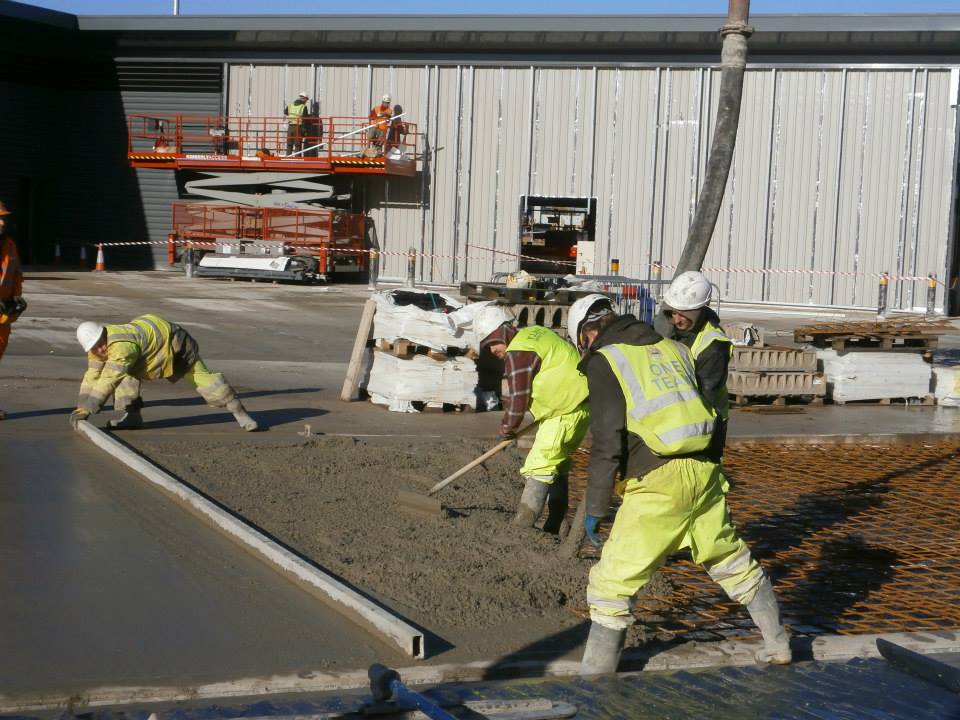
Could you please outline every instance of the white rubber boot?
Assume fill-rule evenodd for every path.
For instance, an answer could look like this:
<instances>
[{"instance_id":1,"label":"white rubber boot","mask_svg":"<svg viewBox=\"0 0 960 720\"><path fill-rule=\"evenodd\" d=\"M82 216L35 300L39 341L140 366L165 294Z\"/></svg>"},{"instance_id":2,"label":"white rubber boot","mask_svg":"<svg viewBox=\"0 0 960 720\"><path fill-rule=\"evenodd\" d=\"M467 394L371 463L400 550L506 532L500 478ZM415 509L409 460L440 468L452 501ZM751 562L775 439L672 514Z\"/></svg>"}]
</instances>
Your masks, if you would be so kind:
<instances>
[{"instance_id":1,"label":"white rubber boot","mask_svg":"<svg viewBox=\"0 0 960 720\"><path fill-rule=\"evenodd\" d=\"M236 420L243 430L250 432L258 430L258 424L246 411L240 400L236 399L231 401L227 404L227 408L234 416Z\"/></svg>"},{"instance_id":2,"label":"white rubber boot","mask_svg":"<svg viewBox=\"0 0 960 720\"><path fill-rule=\"evenodd\" d=\"M792 653L790 648L788 632L781 623L780 618L779 606L770 581L768 577L764 576L754 597L746 606L751 618L760 630L764 641L764 648L755 654L757 661L774 664L789 664L792 660Z\"/></svg>"},{"instance_id":3,"label":"white rubber boot","mask_svg":"<svg viewBox=\"0 0 960 720\"><path fill-rule=\"evenodd\" d=\"M527 476L517 512L512 521L513 524L524 527L532 527L542 512L551 485L531 476Z\"/></svg>"},{"instance_id":4,"label":"white rubber boot","mask_svg":"<svg viewBox=\"0 0 960 720\"><path fill-rule=\"evenodd\" d=\"M607 627L596 622L592 622L580 669L580 675L595 675L615 673L619 663L627 628L616 629Z\"/></svg>"}]
</instances>

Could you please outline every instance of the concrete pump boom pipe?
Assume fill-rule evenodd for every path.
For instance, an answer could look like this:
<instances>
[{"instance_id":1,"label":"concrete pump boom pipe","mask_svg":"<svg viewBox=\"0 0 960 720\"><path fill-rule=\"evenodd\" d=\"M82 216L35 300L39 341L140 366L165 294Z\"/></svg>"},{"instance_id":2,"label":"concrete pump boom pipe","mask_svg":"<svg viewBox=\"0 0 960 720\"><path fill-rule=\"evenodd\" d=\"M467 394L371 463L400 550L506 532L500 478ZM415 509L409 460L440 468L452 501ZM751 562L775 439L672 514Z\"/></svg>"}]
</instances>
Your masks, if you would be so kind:
<instances>
[{"instance_id":1,"label":"concrete pump boom pipe","mask_svg":"<svg viewBox=\"0 0 960 720\"><path fill-rule=\"evenodd\" d=\"M716 223L730 170L737 135L747 53L747 40L754 30L749 25L749 0L729 0L727 22L720 30L723 40L721 55L721 83L714 134L704 182L699 196L693 220L674 276L690 270L701 270Z\"/></svg>"}]
</instances>

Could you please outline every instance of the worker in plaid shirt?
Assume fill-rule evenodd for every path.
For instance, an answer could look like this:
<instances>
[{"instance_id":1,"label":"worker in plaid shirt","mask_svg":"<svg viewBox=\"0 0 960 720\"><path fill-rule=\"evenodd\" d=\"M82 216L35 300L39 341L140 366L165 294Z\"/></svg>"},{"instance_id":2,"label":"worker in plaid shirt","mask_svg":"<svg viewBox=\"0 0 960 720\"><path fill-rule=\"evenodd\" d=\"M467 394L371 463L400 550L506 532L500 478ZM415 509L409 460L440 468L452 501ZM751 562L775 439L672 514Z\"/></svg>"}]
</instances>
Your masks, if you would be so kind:
<instances>
[{"instance_id":1,"label":"worker in plaid shirt","mask_svg":"<svg viewBox=\"0 0 960 720\"><path fill-rule=\"evenodd\" d=\"M502 437L513 437L521 424L525 413L529 411L538 423L536 437L520 471L525 483L518 510L513 523L532 528L546 504L549 512L542 529L548 532L557 533L568 506L568 477L571 455L578 447L589 425L586 378L578 371L579 354L570 343L548 328L533 326L517 329L510 314L501 306L493 304L477 316L474 325L480 348L488 348L492 354L504 361L508 389L503 398L504 415L501 426Z\"/></svg>"}]
</instances>

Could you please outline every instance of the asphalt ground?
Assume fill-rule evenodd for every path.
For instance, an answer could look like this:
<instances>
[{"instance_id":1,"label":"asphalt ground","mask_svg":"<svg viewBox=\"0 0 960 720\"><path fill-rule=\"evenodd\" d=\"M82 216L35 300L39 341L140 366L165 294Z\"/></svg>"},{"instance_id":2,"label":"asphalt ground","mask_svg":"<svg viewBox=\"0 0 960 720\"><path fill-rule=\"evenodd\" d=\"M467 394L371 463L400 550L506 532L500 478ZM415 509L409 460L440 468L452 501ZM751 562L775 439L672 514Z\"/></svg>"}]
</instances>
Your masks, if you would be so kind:
<instances>
[{"instance_id":1,"label":"asphalt ground","mask_svg":"<svg viewBox=\"0 0 960 720\"><path fill-rule=\"evenodd\" d=\"M329 652L336 662L361 668L371 659L387 659L390 650L332 614L326 616L306 594L271 581L269 573L178 513L80 441L66 423L86 362L73 337L78 321L123 322L148 311L185 325L200 342L201 353L209 366L226 373L266 432L242 436L249 443L294 440L308 423L313 433L491 438L496 434L500 413L394 414L365 402L343 404L338 398L366 290L359 286L314 287L190 280L173 273L77 273L58 271L28 272L24 293L31 306L13 329L10 346L0 365L0 405L10 416L0 427L0 462L3 466L2 512L2 592L7 610L0 619L2 690L38 691L143 682L146 677L175 683L323 666ZM762 416L738 411L731 422L731 436L756 437L957 432L960 412L950 408L853 406L827 407L790 415ZM160 382L144 386L146 434L152 439L236 437L241 432L227 413L206 407L188 387ZM723 317L746 317L787 337L791 326L817 320L817 312L729 307ZM957 346L956 337L948 336L943 344Z\"/></svg>"}]
</instances>

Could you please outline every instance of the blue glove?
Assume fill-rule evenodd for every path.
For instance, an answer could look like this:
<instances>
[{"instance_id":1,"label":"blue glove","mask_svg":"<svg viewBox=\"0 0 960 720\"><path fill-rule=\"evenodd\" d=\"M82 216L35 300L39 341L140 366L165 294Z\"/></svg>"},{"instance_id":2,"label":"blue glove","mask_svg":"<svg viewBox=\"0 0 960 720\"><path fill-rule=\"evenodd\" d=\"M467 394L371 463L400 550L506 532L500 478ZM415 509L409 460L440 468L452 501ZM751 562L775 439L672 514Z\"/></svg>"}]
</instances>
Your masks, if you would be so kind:
<instances>
[{"instance_id":1,"label":"blue glove","mask_svg":"<svg viewBox=\"0 0 960 720\"><path fill-rule=\"evenodd\" d=\"M598 516L587 515L584 520L584 527L586 536L593 545L597 547L601 546L602 542L598 534L598 528L602 518Z\"/></svg>"}]
</instances>

